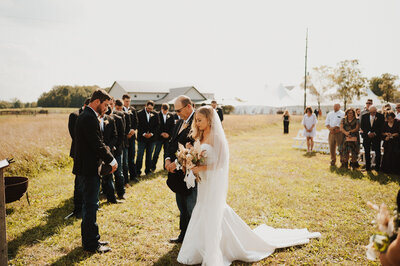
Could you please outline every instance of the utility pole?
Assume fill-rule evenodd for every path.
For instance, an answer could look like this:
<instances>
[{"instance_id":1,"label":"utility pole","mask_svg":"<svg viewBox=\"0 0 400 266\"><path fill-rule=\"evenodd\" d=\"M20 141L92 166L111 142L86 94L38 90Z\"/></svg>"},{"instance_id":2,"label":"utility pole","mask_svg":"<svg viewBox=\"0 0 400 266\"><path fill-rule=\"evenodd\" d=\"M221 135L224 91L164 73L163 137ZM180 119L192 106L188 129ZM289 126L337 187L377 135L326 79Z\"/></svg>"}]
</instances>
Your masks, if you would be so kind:
<instances>
[{"instance_id":1,"label":"utility pole","mask_svg":"<svg viewBox=\"0 0 400 266\"><path fill-rule=\"evenodd\" d=\"M307 80L307 58L308 42L308 29L307 27L306 36L306 42L305 59L305 68L304 85L304 111L306 107L306 96Z\"/></svg>"}]
</instances>

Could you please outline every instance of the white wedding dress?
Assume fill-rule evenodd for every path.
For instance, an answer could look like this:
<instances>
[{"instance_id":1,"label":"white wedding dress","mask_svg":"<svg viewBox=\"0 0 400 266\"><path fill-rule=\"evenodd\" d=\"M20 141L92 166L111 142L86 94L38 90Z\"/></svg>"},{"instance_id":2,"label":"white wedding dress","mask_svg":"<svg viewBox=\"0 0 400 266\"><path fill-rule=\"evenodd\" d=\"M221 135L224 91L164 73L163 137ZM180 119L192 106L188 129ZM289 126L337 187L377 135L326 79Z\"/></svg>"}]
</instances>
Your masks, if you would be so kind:
<instances>
[{"instance_id":1,"label":"white wedding dress","mask_svg":"<svg viewBox=\"0 0 400 266\"><path fill-rule=\"evenodd\" d=\"M212 266L229 265L236 260L251 262L259 261L273 253L275 249L304 244L308 243L310 238L319 238L321 233L311 233L306 229L276 229L263 224L253 230L226 204L226 197L228 184L229 154L227 142L219 119L215 111L213 118L211 138L214 145L202 144L201 149L207 152L207 171L200 172L201 181L198 185L197 201L194 209L177 259L180 263L189 265L198 264Z\"/></svg>"}]
</instances>

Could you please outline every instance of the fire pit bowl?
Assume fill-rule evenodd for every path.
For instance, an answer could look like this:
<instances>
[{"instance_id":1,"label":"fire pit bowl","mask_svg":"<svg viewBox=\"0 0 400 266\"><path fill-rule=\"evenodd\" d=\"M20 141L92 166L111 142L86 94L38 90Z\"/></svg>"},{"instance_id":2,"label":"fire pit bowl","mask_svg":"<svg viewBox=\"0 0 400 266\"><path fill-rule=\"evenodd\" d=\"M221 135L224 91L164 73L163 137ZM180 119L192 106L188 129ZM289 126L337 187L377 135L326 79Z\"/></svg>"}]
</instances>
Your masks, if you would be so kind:
<instances>
[{"instance_id":1,"label":"fire pit bowl","mask_svg":"<svg viewBox=\"0 0 400 266\"><path fill-rule=\"evenodd\" d=\"M27 190L28 186L28 178L26 177L20 177L16 176L14 177L4 177L5 181L5 193L6 203L10 203L19 200L24 194Z\"/></svg>"}]
</instances>

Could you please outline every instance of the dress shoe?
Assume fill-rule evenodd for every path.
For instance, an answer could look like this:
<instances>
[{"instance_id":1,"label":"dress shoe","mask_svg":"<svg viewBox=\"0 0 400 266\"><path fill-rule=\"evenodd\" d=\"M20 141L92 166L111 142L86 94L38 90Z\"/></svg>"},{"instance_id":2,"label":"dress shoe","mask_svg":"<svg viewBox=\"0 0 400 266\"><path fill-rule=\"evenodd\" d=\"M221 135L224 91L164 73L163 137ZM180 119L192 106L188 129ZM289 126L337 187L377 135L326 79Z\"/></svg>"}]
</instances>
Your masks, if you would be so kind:
<instances>
[{"instance_id":1,"label":"dress shoe","mask_svg":"<svg viewBox=\"0 0 400 266\"><path fill-rule=\"evenodd\" d=\"M131 179L132 182L137 183L140 181L135 177Z\"/></svg>"},{"instance_id":2,"label":"dress shoe","mask_svg":"<svg viewBox=\"0 0 400 266\"><path fill-rule=\"evenodd\" d=\"M100 244L96 250L95 251L95 252L100 253L104 253L108 252L112 250L110 247L103 245Z\"/></svg>"},{"instance_id":3,"label":"dress shoe","mask_svg":"<svg viewBox=\"0 0 400 266\"><path fill-rule=\"evenodd\" d=\"M104 246L110 245L109 244L109 242L107 241L98 241L99 245Z\"/></svg>"},{"instance_id":4,"label":"dress shoe","mask_svg":"<svg viewBox=\"0 0 400 266\"><path fill-rule=\"evenodd\" d=\"M174 238L169 240L170 243L182 243L183 241L183 239L179 237L178 238Z\"/></svg>"},{"instance_id":5,"label":"dress shoe","mask_svg":"<svg viewBox=\"0 0 400 266\"><path fill-rule=\"evenodd\" d=\"M330 165L333 166L337 165L336 164L336 162L335 161L331 161Z\"/></svg>"},{"instance_id":6,"label":"dress shoe","mask_svg":"<svg viewBox=\"0 0 400 266\"><path fill-rule=\"evenodd\" d=\"M120 196L118 196L118 199L121 200L126 200L126 196L124 195Z\"/></svg>"}]
</instances>

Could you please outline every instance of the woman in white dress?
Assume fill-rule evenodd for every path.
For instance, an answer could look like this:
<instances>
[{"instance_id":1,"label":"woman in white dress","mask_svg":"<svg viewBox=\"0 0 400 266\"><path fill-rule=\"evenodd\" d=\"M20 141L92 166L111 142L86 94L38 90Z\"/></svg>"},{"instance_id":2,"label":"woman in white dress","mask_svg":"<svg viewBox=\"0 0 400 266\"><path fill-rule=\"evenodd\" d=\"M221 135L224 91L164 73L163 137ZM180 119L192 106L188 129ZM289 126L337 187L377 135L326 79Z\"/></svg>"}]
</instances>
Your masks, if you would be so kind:
<instances>
[{"instance_id":1,"label":"woman in white dress","mask_svg":"<svg viewBox=\"0 0 400 266\"><path fill-rule=\"evenodd\" d=\"M229 153L227 141L219 118L216 112L210 106L203 106L196 111L191 134L193 138L201 143L201 149L207 153L206 164L191 169L195 174L199 174L198 192L197 201L190 220L177 261L187 265L199 264L212 266L229 265L235 260L250 262L258 261L272 254L276 248L281 248L308 243L310 238L320 237L320 233L311 233L306 229L276 229L263 224L253 230L227 205L226 200L228 185L229 163Z\"/></svg>"},{"instance_id":2,"label":"woman in white dress","mask_svg":"<svg viewBox=\"0 0 400 266\"><path fill-rule=\"evenodd\" d=\"M316 116L313 112L311 107L309 105L305 110L305 114L302 121L302 125L304 126L304 130L303 134L306 138L307 142L307 152L312 152L314 144L313 138L315 137L316 133L316 127L317 121L318 121Z\"/></svg>"}]
</instances>

